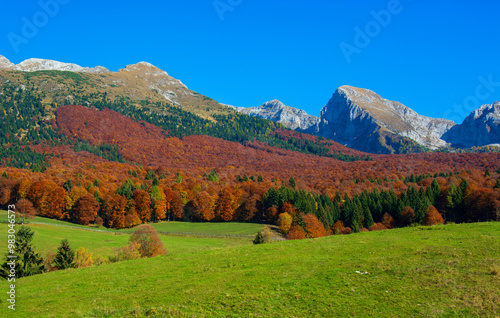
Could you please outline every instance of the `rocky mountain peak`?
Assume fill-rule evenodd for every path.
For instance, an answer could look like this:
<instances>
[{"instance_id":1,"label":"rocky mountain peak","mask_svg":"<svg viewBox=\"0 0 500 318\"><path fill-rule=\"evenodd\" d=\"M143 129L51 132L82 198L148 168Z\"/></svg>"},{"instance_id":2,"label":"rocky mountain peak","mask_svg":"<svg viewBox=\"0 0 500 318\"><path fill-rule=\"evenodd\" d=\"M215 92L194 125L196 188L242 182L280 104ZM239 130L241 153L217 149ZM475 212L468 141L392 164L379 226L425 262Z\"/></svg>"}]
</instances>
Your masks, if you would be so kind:
<instances>
[{"instance_id":1,"label":"rocky mountain peak","mask_svg":"<svg viewBox=\"0 0 500 318\"><path fill-rule=\"evenodd\" d=\"M0 70L4 69L6 70L10 70L15 68L15 65L6 58L4 56L0 55Z\"/></svg>"},{"instance_id":2,"label":"rocky mountain peak","mask_svg":"<svg viewBox=\"0 0 500 318\"><path fill-rule=\"evenodd\" d=\"M465 118L462 124L453 127L443 135L443 139L450 143L456 147L467 148L475 146L482 146L494 144L500 144L500 100L489 105L483 105L478 109L475 110Z\"/></svg>"},{"instance_id":3,"label":"rocky mountain peak","mask_svg":"<svg viewBox=\"0 0 500 318\"><path fill-rule=\"evenodd\" d=\"M346 85L338 88L326 106L322 109L316 133L358 149L362 148L355 143L357 139L371 135L382 129L390 133L413 139L420 144L433 149L444 146L446 142L440 138L448 129L455 125L452 121L421 116L413 110L398 102L385 99L371 90Z\"/></svg>"},{"instance_id":4,"label":"rocky mountain peak","mask_svg":"<svg viewBox=\"0 0 500 318\"><path fill-rule=\"evenodd\" d=\"M29 72L45 70L72 71L70 72L96 73L105 73L110 71L102 66L93 67L91 68L87 67L83 67L73 63L67 63L51 60L36 58L30 58L16 65L15 69L17 70Z\"/></svg>"},{"instance_id":5,"label":"rocky mountain peak","mask_svg":"<svg viewBox=\"0 0 500 318\"><path fill-rule=\"evenodd\" d=\"M245 108L240 107L235 108L240 112L253 116L271 120L282 123L285 126L292 129L304 131L313 131L318 121L317 117L309 115L303 110L287 106L279 100L274 99L261 105L262 106Z\"/></svg>"}]
</instances>

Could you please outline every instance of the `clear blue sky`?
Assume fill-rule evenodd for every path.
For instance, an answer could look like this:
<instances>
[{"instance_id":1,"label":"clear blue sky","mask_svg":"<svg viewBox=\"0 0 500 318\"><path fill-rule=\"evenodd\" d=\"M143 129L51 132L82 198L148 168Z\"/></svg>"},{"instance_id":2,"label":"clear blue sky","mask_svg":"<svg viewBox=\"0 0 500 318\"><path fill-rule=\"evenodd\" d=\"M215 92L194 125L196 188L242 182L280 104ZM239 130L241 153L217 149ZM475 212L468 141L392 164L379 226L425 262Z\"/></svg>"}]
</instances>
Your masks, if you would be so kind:
<instances>
[{"instance_id":1,"label":"clear blue sky","mask_svg":"<svg viewBox=\"0 0 500 318\"><path fill-rule=\"evenodd\" d=\"M279 99L288 105L304 109L312 115L318 115L337 87L345 84L371 89L388 99L400 101L423 115L449 118L459 121L471 111L471 106L459 106L491 103L500 99L500 2L494 0L472 1L438 1L416 0L387 1L225 0L139 1L41 0L42 3L62 2L52 16L44 13L38 1L3 1L0 16L0 53L16 64L27 58L36 57L76 63L83 66L102 65L114 71L140 61L147 61L161 68L182 81L190 88L224 103L240 106L256 106L272 99ZM369 33L369 38L355 40L356 27ZM388 11L381 23L370 13ZM36 33L23 27L26 23L35 21ZM12 46L13 33L26 41ZM344 49L350 48L349 62L341 48L342 42Z\"/></svg>"}]
</instances>

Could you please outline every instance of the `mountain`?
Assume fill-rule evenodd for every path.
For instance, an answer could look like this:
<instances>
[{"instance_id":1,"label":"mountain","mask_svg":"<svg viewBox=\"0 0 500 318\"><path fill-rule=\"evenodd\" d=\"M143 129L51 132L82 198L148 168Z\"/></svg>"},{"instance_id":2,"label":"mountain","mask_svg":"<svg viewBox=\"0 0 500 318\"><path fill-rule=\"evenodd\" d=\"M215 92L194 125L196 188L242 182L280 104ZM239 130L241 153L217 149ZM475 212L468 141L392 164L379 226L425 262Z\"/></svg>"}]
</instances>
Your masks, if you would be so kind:
<instances>
[{"instance_id":1,"label":"mountain","mask_svg":"<svg viewBox=\"0 0 500 318\"><path fill-rule=\"evenodd\" d=\"M262 106L245 108L240 107L236 109L242 113L261 118L272 120L281 123L286 127L292 129L311 133L318 122L318 117L309 115L303 110L287 106L277 100L273 100L263 104Z\"/></svg>"},{"instance_id":2,"label":"mountain","mask_svg":"<svg viewBox=\"0 0 500 318\"><path fill-rule=\"evenodd\" d=\"M500 144L500 101L489 105L483 105L478 109L473 111L470 115L466 117L462 124L453 127L443 135L443 139L450 143L454 147L464 148L476 146L476 147L494 144Z\"/></svg>"},{"instance_id":3,"label":"mountain","mask_svg":"<svg viewBox=\"0 0 500 318\"><path fill-rule=\"evenodd\" d=\"M234 110L208 97L191 90L180 81L172 77L166 72L147 62L141 62L129 65L124 68L114 72L100 66L89 68L70 63L65 63L44 59L32 58L15 65L4 57L0 55L0 78L26 87L28 81L32 82L39 91L44 93L44 103L51 104L78 104L87 105L89 102L88 98L82 98L83 91L87 95L105 95L107 100L112 101L125 99L139 108L146 107L157 112L165 112L161 107L157 107L155 103L167 103L181 108L206 119L213 120L213 114L223 114L234 113ZM80 92L77 94L71 93L76 90Z\"/></svg>"},{"instance_id":4,"label":"mountain","mask_svg":"<svg viewBox=\"0 0 500 318\"><path fill-rule=\"evenodd\" d=\"M402 137L407 137L428 148L435 149L446 145L446 141L441 139L443 134L456 124L451 121L443 119L436 119L422 116L401 103L385 99L371 90L347 86L342 86L337 89L328 103L321 111L319 123L316 130L316 134L332 139L355 149L379 152L393 151L384 139L388 137L398 139Z\"/></svg>"},{"instance_id":5,"label":"mountain","mask_svg":"<svg viewBox=\"0 0 500 318\"><path fill-rule=\"evenodd\" d=\"M0 69L25 71L29 72L45 70L71 71L73 72L96 73L106 73L111 71L101 66L90 68L86 67L82 67L76 64L70 63L65 63L51 60L35 58L28 59L16 65L12 63L4 57L0 55Z\"/></svg>"}]
</instances>

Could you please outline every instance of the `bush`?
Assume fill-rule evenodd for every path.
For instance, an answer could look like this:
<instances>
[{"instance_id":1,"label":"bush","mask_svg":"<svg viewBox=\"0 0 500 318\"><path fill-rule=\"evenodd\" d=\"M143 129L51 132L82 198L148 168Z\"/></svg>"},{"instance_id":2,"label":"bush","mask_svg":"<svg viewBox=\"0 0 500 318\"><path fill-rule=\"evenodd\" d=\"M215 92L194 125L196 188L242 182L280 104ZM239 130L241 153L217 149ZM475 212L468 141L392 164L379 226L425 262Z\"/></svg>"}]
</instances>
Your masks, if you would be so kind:
<instances>
[{"instance_id":1,"label":"bush","mask_svg":"<svg viewBox=\"0 0 500 318\"><path fill-rule=\"evenodd\" d=\"M77 268L92 267L94 263L94 262L92 258L92 254L87 252L85 248L82 247L77 250L74 266Z\"/></svg>"},{"instance_id":2,"label":"bush","mask_svg":"<svg viewBox=\"0 0 500 318\"><path fill-rule=\"evenodd\" d=\"M258 244L271 243L273 240L273 234L271 230L267 227L265 227L262 231L258 233L253 241L254 244Z\"/></svg>"},{"instance_id":3,"label":"bush","mask_svg":"<svg viewBox=\"0 0 500 318\"><path fill-rule=\"evenodd\" d=\"M345 227L341 230L340 234L344 235L348 234L352 234L352 229L349 227Z\"/></svg>"},{"instance_id":4,"label":"bush","mask_svg":"<svg viewBox=\"0 0 500 318\"><path fill-rule=\"evenodd\" d=\"M160 239L158 235L156 230L151 226L147 224L143 224L131 235L130 240L131 243L137 243L139 247L139 250L141 257L154 257L159 255L163 255L167 253L167 251L164 247L163 243Z\"/></svg>"},{"instance_id":5,"label":"bush","mask_svg":"<svg viewBox=\"0 0 500 318\"><path fill-rule=\"evenodd\" d=\"M100 255L97 255L94 259L94 265L98 266L101 265L106 264L110 262L109 259Z\"/></svg>"},{"instance_id":6,"label":"bush","mask_svg":"<svg viewBox=\"0 0 500 318\"><path fill-rule=\"evenodd\" d=\"M371 226L370 225L369 231L374 231L387 230L388 228L386 226L381 223L376 223Z\"/></svg>"},{"instance_id":7,"label":"bush","mask_svg":"<svg viewBox=\"0 0 500 318\"><path fill-rule=\"evenodd\" d=\"M123 261L137 259L141 257L141 254L139 250L140 246L137 242L131 242L129 245L119 248L116 249L114 255L110 256L109 258L109 262L113 263Z\"/></svg>"}]
</instances>

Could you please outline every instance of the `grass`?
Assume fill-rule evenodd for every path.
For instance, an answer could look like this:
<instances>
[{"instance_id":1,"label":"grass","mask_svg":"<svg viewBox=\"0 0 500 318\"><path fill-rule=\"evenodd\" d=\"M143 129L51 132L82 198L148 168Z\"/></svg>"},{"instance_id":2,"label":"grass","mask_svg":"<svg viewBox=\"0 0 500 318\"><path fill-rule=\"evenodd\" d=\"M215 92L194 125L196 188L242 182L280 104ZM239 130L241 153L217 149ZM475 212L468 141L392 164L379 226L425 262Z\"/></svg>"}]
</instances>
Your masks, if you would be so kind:
<instances>
[{"instance_id":1,"label":"grass","mask_svg":"<svg viewBox=\"0 0 500 318\"><path fill-rule=\"evenodd\" d=\"M105 231L95 231L96 228L59 221L40 217L36 217L32 222L47 223L45 224L26 224L35 231L34 242L37 251L44 255L49 252L56 252L61 240L68 239L74 251L82 246L95 255L100 255L106 257L113 254L115 248L127 245L129 241L129 233L115 230L102 228ZM190 237L159 235L170 254L174 255L180 253L195 253L201 250L251 244L251 239L232 238ZM7 248L7 240L0 239L0 256ZM7 223L0 223L0 233L7 233ZM7 221L6 211L0 211L0 221ZM217 225L214 230L210 232L209 228L205 227L207 233L219 233Z\"/></svg>"},{"instance_id":2,"label":"grass","mask_svg":"<svg viewBox=\"0 0 500 318\"><path fill-rule=\"evenodd\" d=\"M261 224L229 222L221 223L206 223L184 222L161 222L150 224L158 231L182 233L225 235L255 235L265 227ZM102 231L117 232L127 232L135 229L136 228L131 229L121 230L109 229L102 227L98 228L94 226L86 226L37 216L33 219L27 221L34 224L39 223L50 224L54 225L75 227L85 229L98 229ZM7 222L7 211L0 210L0 222Z\"/></svg>"},{"instance_id":3,"label":"grass","mask_svg":"<svg viewBox=\"0 0 500 318\"><path fill-rule=\"evenodd\" d=\"M17 317L214 317L332 317L336 316L385 317L421 316L426 317L498 317L500 310L500 222L441 226L430 228L407 228L309 240L278 242L270 244L204 249L191 253L172 253L165 256L104 265L98 267L60 271L19 279L16 283ZM0 317L9 314L6 301L2 298ZM0 290L7 291L8 283L0 281ZM186 237L178 237L180 243Z\"/></svg>"}]
</instances>

